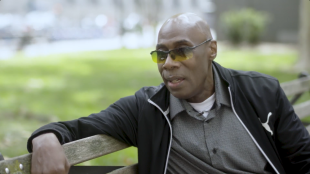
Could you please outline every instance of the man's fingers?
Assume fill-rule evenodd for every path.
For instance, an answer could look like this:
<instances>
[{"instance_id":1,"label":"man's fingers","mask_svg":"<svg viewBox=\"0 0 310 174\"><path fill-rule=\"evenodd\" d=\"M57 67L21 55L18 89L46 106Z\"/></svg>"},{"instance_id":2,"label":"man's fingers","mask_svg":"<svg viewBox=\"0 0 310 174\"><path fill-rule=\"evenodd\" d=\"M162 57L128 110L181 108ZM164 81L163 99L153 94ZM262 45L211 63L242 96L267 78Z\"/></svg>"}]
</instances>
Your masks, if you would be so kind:
<instances>
[{"instance_id":1,"label":"man's fingers","mask_svg":"<svg viewBox=\"0 0 310 174\"><path fill-rule=\"evenodd\" d=\"M34 174L67 174L69 173L70 165L65 155L63 148L54 134L50 133L46 134L44 134L35 138L32 142L33 144L33 149L32 160L31 173Z\"/></svg>"}]
</instances>

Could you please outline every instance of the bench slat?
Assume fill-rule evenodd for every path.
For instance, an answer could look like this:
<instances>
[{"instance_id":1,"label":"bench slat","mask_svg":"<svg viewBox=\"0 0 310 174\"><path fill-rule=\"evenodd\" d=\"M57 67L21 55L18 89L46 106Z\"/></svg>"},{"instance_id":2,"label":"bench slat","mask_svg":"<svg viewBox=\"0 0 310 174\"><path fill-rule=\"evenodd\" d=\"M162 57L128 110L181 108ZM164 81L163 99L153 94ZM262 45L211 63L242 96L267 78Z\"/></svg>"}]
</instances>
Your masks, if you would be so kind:
<instances>
[{"instance_id":1,"label":"bench slat","mask_svg":"<svg viewBox=\"0 0 310 174\"><path fill-rule=\"evenodd\" d=\"M300 119L304 118L305 117L310 115L310 101L306 101L306 102L301 103L293 106L296 114L297 114Z\"/></svg>"},{"instance_id":2,"label":"bench slat","mask_svg":"<svg viewBox=\"0 0 310 174\"><path fill-rule=\"evenodd\" d=\"M132 164L134 165L127 166L113 171L108 174L137 174L138 172L138 164Z\"/></svg>"},{"instance_id":3,"label":"bench slat","mask_svg":"<svg viewBox=\"0 0 310 174\"><path fill-rule=\"evenodd\" d=\"M286 95L287 96L289 96L301 93L308 91L310 91L310 76L306 77L305 77L291 81L282 83L280 84Z\"/></svg>"},{"instance_id":4,"label":"bench slat","mask_svg":"<svg viewBox=\"0 0 310 174\"><path fill-rule=\"evenodd\" d=\"M65 152L70 164L73 165L83 162L114 152L115 152L126 148L130 146L126 144L106 135L97 135L90 137L80 140L64 144L64 148Z\"/></svg>"},{"instance_id":5,"label":"bench slat","mask_svg":"<svg viewBox=\"0 0 310 174\"><path fill-rule=\"evenodd\" d=\"M106 135L97 135L69 143L63 145L65 153L67 157L70 164L73 165L99 157L129 147L128 145L113 138ZM10 174L30 174L31 158L31 154L26 154L28 155L24 155L6 160L0 162L0 174L5 173L5 168L8 168L10 170ZM20 169L19 166L21 163L23 166L23 170Z\"/></svg>"}]
</instances>

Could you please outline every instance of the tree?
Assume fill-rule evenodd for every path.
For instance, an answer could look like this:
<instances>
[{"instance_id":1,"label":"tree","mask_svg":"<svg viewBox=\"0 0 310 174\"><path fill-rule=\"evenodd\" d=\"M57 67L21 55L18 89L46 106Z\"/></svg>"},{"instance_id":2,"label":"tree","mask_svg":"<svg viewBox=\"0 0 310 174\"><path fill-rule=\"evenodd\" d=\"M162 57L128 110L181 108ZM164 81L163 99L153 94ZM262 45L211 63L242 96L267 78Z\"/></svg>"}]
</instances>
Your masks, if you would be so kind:
<instances>
[{"instance_id":1,"label":"tree","mask_svg":"<svg viewBox=\"0 0 310 174\"><path fill-rule=\"evenodd\" d=\"M309 20L310 14L310 1L308 0L300 0L300 19L299 38L299 59L297 65L298 68L309 70L310 68L310 18Z\"/></svg>"}]
</instances>

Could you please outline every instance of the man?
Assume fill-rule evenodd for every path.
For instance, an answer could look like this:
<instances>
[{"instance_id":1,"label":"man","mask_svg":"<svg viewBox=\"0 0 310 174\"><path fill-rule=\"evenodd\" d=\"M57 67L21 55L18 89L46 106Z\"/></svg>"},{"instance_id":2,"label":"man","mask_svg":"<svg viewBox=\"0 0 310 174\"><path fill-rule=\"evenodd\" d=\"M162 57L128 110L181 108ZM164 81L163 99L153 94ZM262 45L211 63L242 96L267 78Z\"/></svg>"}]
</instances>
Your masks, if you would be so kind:
<instances>
[{"instance_id":1,"label":"man","mask_svg":"<svg viewBox=\"0 0 310 174\"><path fill-rule=\"evenodd\" d=\"M135 93L135 95L123 98L113 104L105 110L76 120L49 124L34 132L28 141L28 150L33 151L32 166L32 173L68 173L69 166L62 149L61 144L98 134L106 134L138 148L139 168L139 173L148 173L152 174L165 173L276 173L310 173L310 139L308 133L298 118L276 79L272 77L255 72L244 72L224 68L213 61L217 54L217 42L213 40L207 23L194 14L187 13L174 16L167 20L160 29L156 50L151 53L153 61L156 62L164 83L156 87L145 87Z\"/></svg>"}]
</instances>

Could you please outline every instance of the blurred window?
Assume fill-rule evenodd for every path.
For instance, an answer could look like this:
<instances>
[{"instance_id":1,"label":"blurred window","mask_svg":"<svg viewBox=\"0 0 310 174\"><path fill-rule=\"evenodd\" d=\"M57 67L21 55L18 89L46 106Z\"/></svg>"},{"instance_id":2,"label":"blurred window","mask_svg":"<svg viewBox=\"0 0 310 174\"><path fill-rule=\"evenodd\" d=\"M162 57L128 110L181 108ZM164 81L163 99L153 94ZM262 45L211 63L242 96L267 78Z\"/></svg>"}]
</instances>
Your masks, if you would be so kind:
<instances>
[{"instance_id":1,"label":"blurred window","mask_svg":"<svg viewBox=\"0 0 310 174\"><path fill-rule=\"evenodd\" d=\"M91 0L91 2L93 5L97 5L98 4L98 0Z\"/></svg>"},{"instance_id":2,"label":"blurred window","mask_svg":"<svg viewBox=\"0 0 310 174\"><path fill-rule=\"evenodd\" d=\"M141 1L139 0L134 0L134 1L137 6L141 6Z\"/></svg>"},{"instance_id":3,"label":"blurred window","mask_svg":"<svg viewBox=\"0 0 310 174\"><path fill-rule=\"evenodd\" d=\"M174 7L179 7L180 3L179 5L179 0L173 0L173 3Z\"/></svg>"},{"instance_id":4,"label":"blurred window","mask_svg":"<svg viewBox=\"0 0 310 174\"><path fill-rule=\"evenodd\" d=\"M197 7L197 0L192 0L191 3L192 1L192 6L195 7Z\"/></svg>"},{"instance_id":5,"label":"blurred window","mask_svg":"<svg viewBox=\"0 0 310 174\"><path fill-rule=\"evenodd\" d=\"M67 3L74 4L75 2L75 0L66 0L69 2Z\"/></svg>"}]
</instances>

